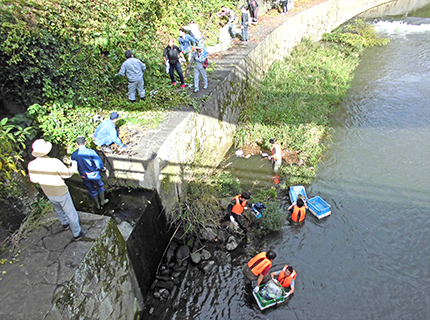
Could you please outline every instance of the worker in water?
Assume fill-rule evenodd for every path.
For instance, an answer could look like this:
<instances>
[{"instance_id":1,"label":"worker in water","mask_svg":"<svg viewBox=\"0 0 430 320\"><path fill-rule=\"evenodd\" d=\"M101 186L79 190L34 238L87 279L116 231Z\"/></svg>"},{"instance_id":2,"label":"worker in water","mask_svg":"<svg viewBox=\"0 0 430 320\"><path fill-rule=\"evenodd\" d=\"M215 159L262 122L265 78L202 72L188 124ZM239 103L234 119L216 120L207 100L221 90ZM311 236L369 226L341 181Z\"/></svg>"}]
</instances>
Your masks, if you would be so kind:
<instances>
[{"instance_id":1,"label":"worker in water","mask_svg":"<svg viewBox=\"0 0 430 320\"><path fill-rule=\"evenodd\" d=\"M244 275L248 280L253 281L257 281L254 288L254 292L259 292L259 286L270 279L269 272L273 261L276 257L276 253L270 249L268 252L262 252L258 254L254 257L244 266L242 270Z\"/></svg>"},{"instance_id":2,"label":"worker in water","mask_svg":"<svg viewBox=\"0 0 430 320\"><path fill-rule=\"evenodd\" d=\"M276 280L279 282L287 293L292 294L294 293L295 287L296 271L291 266L285 265L283 269L281 271L273 272L270 275L272 279L275 279L277 276Z\"/></svg>"},{"instance_id":3,"label":"worker in water","mask_svg":"<svg viewBox=\"0 0 430 320\"><path fill-rule=\"evenodd\" d=\"M247 229L245 223L245 219L243 215L244 210L247 209L248 201L249 200L251 195L249 192L245 191L239 195L235 196L230 203L227 208L228 213L245 233L246 234L247 233Z\"/></svg>"},{"instance_id":4,"label":"worker in water","mask_svg":"<svg viewBox=\"0 0 430 320\"><path fill-rule=\"evenodd\" d=\"M306 211L308 208L306 203L302 198L298 198L297 202L292 204L288 209L291 215L290 220L294 222L300 222L304 221L306 215Z\"/></svg>"},{"instance_id":5,"label":"worker in water","mask_svg":"<svg viewBox=\"0 0 430 320\"><path fill-rule=\"evenodd\" d=\"M269 141L271 148L272 155L268 157L272 160L272 164L275 172L277 172L279 169L282 163L282 154L280 145L277 143L276 143L274 139L270 139Z\"/></svg>"}]
</instances>

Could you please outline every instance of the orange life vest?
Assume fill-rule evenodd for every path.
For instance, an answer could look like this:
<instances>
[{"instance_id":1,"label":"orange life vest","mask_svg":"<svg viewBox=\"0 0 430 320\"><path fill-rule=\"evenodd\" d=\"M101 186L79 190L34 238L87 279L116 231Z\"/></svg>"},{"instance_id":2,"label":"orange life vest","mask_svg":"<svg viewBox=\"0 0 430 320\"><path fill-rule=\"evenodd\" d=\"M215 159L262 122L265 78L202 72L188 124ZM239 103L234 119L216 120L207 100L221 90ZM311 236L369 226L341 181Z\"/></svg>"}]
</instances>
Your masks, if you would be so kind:
<instances>
[{"instance_id":1,"label":"orange life vest","mask_svg":"<svg viewBox=\"0 0 430 320\"><path fill-rule=\"evenodd\" d=\"M272 265L272 262L267 258L266 253L267 252L262 252L258 254L248 262L248 266L251 270L251 271L255 276L259 276L269 265L269 269ZM262 260L259 262L257 261Z\"/></svg>"},{"instance_id":2,"label":"orange life vest","mask_svg":"<svg viewBox=\"0 0 430 320\"><path fill-rule=\"evenodd\" d=\"M305 218L306 213L306 209L305 206L303 206L300 208L296 205L295 204L294 209L291 218L294 222L302 222Z\"/></svg>"},{"instance_id":3,"label":"orange life vest","mask_svg":"<svg viewBox=\"0 0 430 320\"><path fill-rule=\"evenodd\" d=\"M239 199L240 195L237 196L232 199L235 200L236 204L232 207L231 211L236 214L240 214L244 211L245 205L246 207L247 202L246 200L241 203Z\"/></svg>"},{"instance_id":4,"label":"orange life vest","mask_svg":"<svg viewBox=\"0 0 430 320\"><path fill-rule=\"evenodd\" d=\"M286 277L284 269L285 271L288 267L288 265L285 265L285 266L278 276L278 280L282 287L286 288L290 287L291 283L294 278L295 281L296 277L296 273L294 269L293 268L293 272L289 275L287 276Z\"/></svg>"},{"instance_id":5,"label":"orange life vest","mask_svg":"<svg viewBox=\"0 0 430 320\"><path fill-rule=\"evenodd\" d=\"M272 154L272 157L275 161L280 160L282 155L281 154L281 149L279 145L278 144L274 144L271 150Z\"/></svg>"}]
</instances>

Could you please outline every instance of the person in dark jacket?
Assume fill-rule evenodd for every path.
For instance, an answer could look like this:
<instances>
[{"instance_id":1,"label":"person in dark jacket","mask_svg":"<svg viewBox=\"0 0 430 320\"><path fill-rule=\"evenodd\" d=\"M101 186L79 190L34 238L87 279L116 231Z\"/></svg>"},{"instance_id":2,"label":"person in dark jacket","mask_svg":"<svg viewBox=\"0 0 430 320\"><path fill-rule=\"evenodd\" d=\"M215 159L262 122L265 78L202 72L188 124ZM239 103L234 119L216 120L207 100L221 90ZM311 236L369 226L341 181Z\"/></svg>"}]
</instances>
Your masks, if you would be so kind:
<instances>
[{"instance_id":1,"label":"person in dark jacket","mask_svg":"<svg viewBox=\"0 0 430 320\"><path fill-rule=\"evenodd\" d=\"M109 202L109 200L105 198L105 193L104 184L101 176L99 171L105 171L106 169L100 157L94 150L86 148L86 140L84 136L80 136L75 140L79 149L72 153L71 159L76 161L78 165L78 171L83 181L89 192L89 193L95 204L97 209L100 209L101 207Z\"/></svg>"},{"instance_id":2,"label":"person in dark jacket","mask_svg":"<svg viewBox=\"0 0 430 320\"><path fill-rule=\"evenodd\" d=\"M175 40L171 39L169 41L169 45L164 49L163 56L164 61L168 66L169 64L169 74L173 85L176 85L176 83L174 75L174 71L176 70L179 76L182 88L185 88L184 76L183 75L180 62L179 63L180 58L184 59L184 57L180 49L175 44L174 46L174 41Z\"/></svg>"},{"instance_id":3,"label":"person in dark jacket","mask_svg":"<svg viewBox=\"0 0 430 320\"><path fill-rule=\"evenodd\" d=\"M259 6L256 0L252 0L249 2L250 12L251 10L252 21L253 23L257 23L257 16L258 6Z\"/></svg>"}]
</instances>

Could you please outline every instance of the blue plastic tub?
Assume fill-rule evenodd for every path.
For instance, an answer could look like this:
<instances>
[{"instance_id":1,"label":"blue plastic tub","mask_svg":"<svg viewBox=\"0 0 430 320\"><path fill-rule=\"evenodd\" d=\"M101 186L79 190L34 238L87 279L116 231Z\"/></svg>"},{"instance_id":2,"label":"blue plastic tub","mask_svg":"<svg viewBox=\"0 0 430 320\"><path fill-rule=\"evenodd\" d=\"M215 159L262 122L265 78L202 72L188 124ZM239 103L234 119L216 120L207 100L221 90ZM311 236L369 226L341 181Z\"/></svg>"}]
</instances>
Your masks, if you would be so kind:
<instances>
[{"instance_id":1,"label":"blue plastic tub","mask_svg":"<svg viewBox=\"0 0 430 320\"><path fill-rule=\"evenodd\" d=\"M305 187L300 185L296 185L298 186L291 186L289 192L289 194L291 202L292 203L296 202L299 194L300 194L304 196L306 201L308 201L308 198L306 194Z\"/></svg>"},{"instance_id":2,"label":"blue plastic tub","mask_svg":"<svg viewBox=\"0 0 430 320\"><path fill-rule=\"evenodd\" d=\"M331 214L331 206L319 196L317 196L310 199L309 199L308 203L308 207L312 214L313 214L319 219L323 218Z\"/></svg>"}]
</instances>

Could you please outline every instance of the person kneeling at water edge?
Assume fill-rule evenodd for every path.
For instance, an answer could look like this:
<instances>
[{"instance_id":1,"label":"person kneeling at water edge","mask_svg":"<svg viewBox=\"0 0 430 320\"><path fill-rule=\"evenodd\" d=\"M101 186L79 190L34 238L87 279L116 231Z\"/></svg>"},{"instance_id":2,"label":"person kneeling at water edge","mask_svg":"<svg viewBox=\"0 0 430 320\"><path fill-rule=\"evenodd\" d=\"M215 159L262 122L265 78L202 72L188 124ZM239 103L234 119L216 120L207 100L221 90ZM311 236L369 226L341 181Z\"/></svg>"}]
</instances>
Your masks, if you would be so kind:
<instances>
[{"instance_id":1,"label":"person kneeling at water edge","mask_svg":"<svg viewBox=\"0 0 430 320\"><path fill-rule=\"evenodd\" d=\"M253 281L257 281L254 288L254 292L259 292L259 287L262 283L266 282L270 279L269 274L268 276L273 261L277 256L275 252L271 250L267 252L262 252L258 254L254 257L244 266L242 270L244 275L248 280Z\"/></svg>"},{"instance_id":2,"label":"person kneeling at water edge","mask_svg":"<svg viewBox=\"0 0 430 320\"><path fill-rule=\"evenodd\" d=\"M295 289L295 285L296 273L294 269L291 266L285 265L283 269L281 271L273 272L270 275L273 280L277 275L277 280L281 285L284 289L284 290L290 294L293 294Z\"/></svg>"},{"instance_id":3,"label":"person kneeling at water edge","mask_svg":"<svg viewBox=\"0 0 430 320\"><path fill-rule=\"evenodd\" d=\"M233 198L231 203L229 204L227 208L228 212L233 219L237 222L240 227L245 233L246 234L247 233L247 229L245 225L244 218L242 214L247 207L248 201L250 198L251 194L245 191L241 193L243 194L238 195Z\"/></svg>"},{"instance_id":4,"label":"person kneeling at water edge","mask_svg":"<svg viewBox=\"0 0 430 320\"><path fill-rule=\"evenodd\" d=\"M304 221L306 214L306 209L308 208L305 202L305 201L300 198L297 200L297 204L295 203L292 204L288 209L288 210L291 214L291 218L290 216L291 221L296 222L300 222Z\"/></svg>"},{"instance_id":5,"label":"person kneeling at water edge","mask_svg":"<svg viewBox=\"0 0 430 320\"><path fill-rule=\"evenodd\" d=\"M111 153L113 152L109 145L114 143L118 144L121 148L127 148L127 146L123 144L121 140L118 136L117 129L116 131L115 123L120 117L117 112L112 112L110 115L110 119L105 120L99 125L95 131L94 136L94 141L97 146L102 147L102 151L107 153Z\"/></svg>"}]
</instances>

